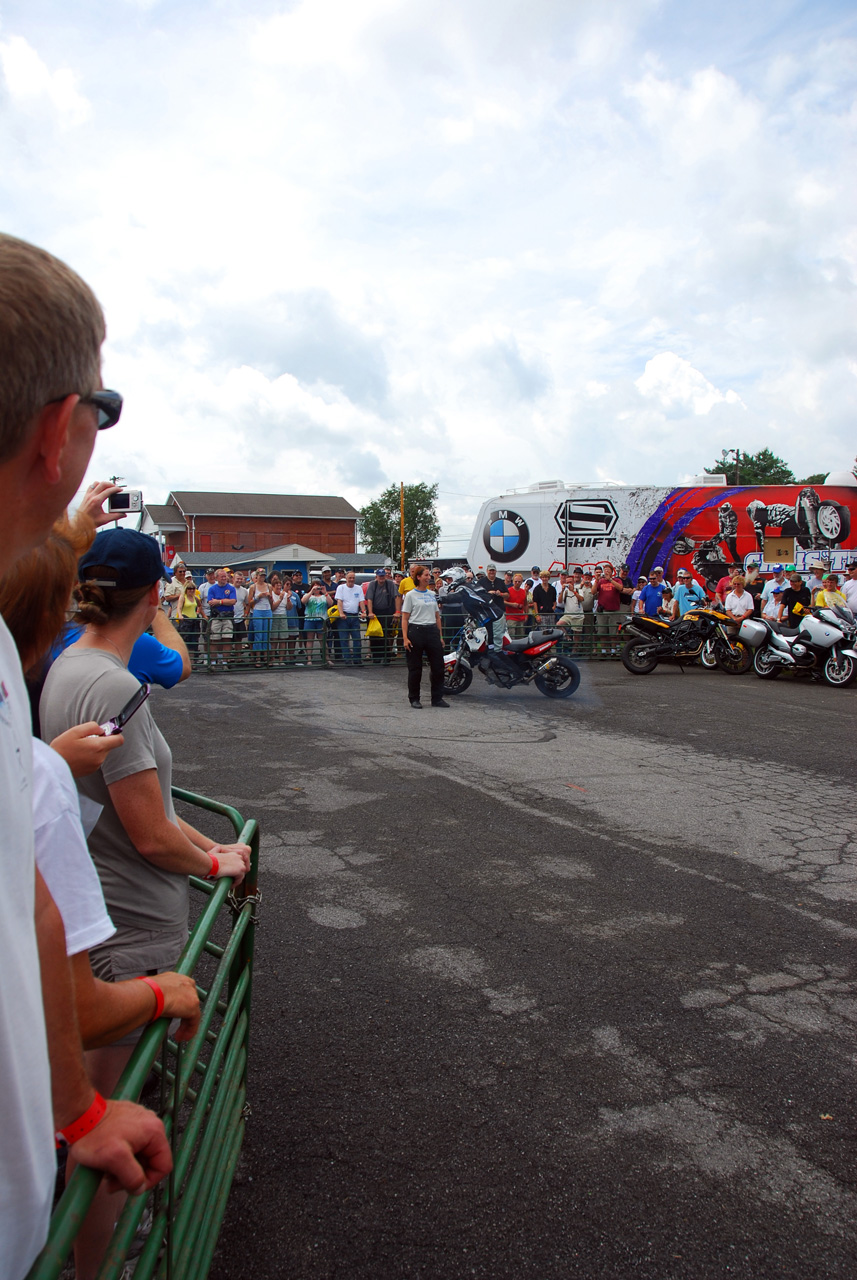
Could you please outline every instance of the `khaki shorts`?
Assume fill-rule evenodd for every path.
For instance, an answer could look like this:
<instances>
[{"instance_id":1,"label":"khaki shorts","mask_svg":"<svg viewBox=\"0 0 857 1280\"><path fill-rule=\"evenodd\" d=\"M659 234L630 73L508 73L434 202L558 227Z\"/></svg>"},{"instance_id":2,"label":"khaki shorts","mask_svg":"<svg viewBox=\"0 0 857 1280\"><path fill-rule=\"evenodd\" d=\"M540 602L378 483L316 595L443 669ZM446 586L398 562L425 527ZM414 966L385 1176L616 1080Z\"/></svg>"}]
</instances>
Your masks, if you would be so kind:
<instances>
[{"instance_id":1,"label":"khaki shorts","mask_svg":"<svg viewBox=\"0 0 857 1280\"><path fill-rule=\"evenodd\" d=\"M115 935L88 953L93 976L103 981L118 982L174 969L188 938L187 928L153 931L120 925ZM125 1046L136 1044L144 1029L145 1024L112 1043Z\"/></svg>"},{"instance_id":2,"label":"khaki shorts","mask_svg":"<svg viewBox=\"0 0 857 1280\"><path fill-rule=\"evenodd\" d=\"M210 623L210 635L211 639L232 639L233 635L233 619L227 616L212 616Z\"/></svg>"}]
</instances>

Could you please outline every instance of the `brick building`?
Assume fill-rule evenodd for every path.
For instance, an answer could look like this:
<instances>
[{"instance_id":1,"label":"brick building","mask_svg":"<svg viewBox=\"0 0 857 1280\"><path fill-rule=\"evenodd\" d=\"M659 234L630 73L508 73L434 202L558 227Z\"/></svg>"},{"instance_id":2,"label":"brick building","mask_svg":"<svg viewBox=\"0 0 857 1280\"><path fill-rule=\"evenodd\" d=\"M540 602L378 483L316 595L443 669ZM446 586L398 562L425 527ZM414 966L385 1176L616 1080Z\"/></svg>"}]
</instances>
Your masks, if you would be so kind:
<instances>
[{"instance_id":1,"label":"brick building","mask_svg":"<svg viewBox=\"0 0 857 1280\"><path fill-rule=\"evenodd\" d=\"M173 491L165 504L144 505L141 532L158 535L178 552L218 553L223 558L293 543L303 544L331 555L354 553L356 548L356 524L359 513L342 497L329 496Z\"/></svg>"}]
</instances>

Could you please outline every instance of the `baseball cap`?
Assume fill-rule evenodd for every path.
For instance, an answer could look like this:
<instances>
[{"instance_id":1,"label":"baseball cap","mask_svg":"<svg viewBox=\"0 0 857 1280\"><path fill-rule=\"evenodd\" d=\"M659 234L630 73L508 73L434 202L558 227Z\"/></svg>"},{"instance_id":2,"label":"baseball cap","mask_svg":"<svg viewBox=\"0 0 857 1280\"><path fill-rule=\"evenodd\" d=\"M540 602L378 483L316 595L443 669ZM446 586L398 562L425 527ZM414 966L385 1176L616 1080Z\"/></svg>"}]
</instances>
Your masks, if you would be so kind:
<instances>
[{"instance_id":1,"label":"baseball cap","mask_svg":"<svg viewBox=\"0 0 857 1280\"><path fill-rule=\"evenodd\" d=\"M780 563L776 563L772 565L772 572L776 574L784 571L784 566Z\"/></svg>"},{"instance_id":2,"label":"baseball cap","mask_svg":"<svg viewBox=\"0 0 857 1280\"><path fill-rule=\"evenodd\" d=\"M488 569L495 569L496 571L496 565L493 563L488 563L486 567Z\"/></svg>"},{"instance_id":3,"label":"baseball cap","mask_svg":"<svg viewBox=\"0 0 857 1280\"><path fill-rule=\"evenodd\" d=\"M133 530L115 529L98 532L90 548L78 561L78 574L81 582L89 582L99 586L127 590L151 585L160 578L170 581L170 575L162 561L158 546L153 538ZM96 578L92 572L96 568L101 571Z\"/></svg>"},{"instance_id":4,"label":"baseball cap","mask_svg":"<svg viewBox=\"0 0 857 1280\"><path fill-rule=\"evenodd\" d=\"M539 574L540 572L540 567L537 565L533 565L535 566L532 566L531 572L535 574Z\"/></svg>"},{"instance_id":5,"label":"baseball cap","mask_svg":"<svg viewBox=\"0 0 857 1280\"><path fill-rule=\"evenodd\" d=\"M785 591L787 589L782 585L777 585L773 590L772 594L779 594Z\"/></svg>"},{"instance_id":6,"label":"baseball cap","mask_svg":"<svg viewBox=\"0 0 857 1280\"><path fill-rule=\"evenodd\" d=\"M205 571L206 574L213 574L217 572L217 568L207 568Z\"/></svg>"},{"instance_id":7,"label":"baseball cap","mask_svg":"<svg viewBox=\"0 0 857 1280\"><path fill-rule=\"evenodd\" d=\"M659 573L663 574L664 571L662 566L654 566L651 572L654 573Z\"/></svg>"},{"instance_id":8,"label":"baseball cap","mask_svg":"<svg viewBox=\"0 0 857 1280\"><path fill-rule=\"evenodd\" d=\"M385 571L383 568L379 568L374 571L376 576L385 576Z\"/></svg>"},{"instance_id":9,"label":"baseball cap","mask_svg":"<svg viewBox=\"0 0 857 1280\"><path fill-rule=\"evenodd\" d=\"M822 561L817 560L810 563L809 567L812 569L819 569L824 570L826 567Z\"/></svg>"}]
</instances>

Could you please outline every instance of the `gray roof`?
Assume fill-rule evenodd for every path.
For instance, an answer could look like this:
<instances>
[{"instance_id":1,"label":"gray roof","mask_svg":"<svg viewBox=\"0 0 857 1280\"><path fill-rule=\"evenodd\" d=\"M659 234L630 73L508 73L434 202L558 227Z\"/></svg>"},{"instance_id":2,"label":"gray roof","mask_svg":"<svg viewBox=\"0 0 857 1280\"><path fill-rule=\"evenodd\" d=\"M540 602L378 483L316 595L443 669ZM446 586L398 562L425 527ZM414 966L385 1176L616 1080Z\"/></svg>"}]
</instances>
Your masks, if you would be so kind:
<instances>
[{"instance_id":1,"label":"gray roof","mask_svg":"<svg viewBox=\"0 0 857 1280\"><path fill-rule=\"evenodd\" d=\"M334 569L339 568L360 570L380 568L390 562L389 557L381 556L375 553L333 553L319 554L311 563L311 569L320 568L328 564Z\"/></svg>"},{"instance_id":2,"label":"gray roof","mask_svg":"<svg viewBox=\"0 0 857 1280\"><path fill-rule=\"evenodd\" d=\"M295 495L198 491L174 491L169 495L168 503L175 503L184 514L229 516L334 518L356 520L360 513L343 498L334 496Z\"/></svg>"},{"instance_id":3,"label":"gray roof","mask_svg":"<svg viewBox=\"0 0 857 1280\"><path fill-rule=\"evenodd\" d=\"M300 545L291 543L259 551L237 554L233 552L226 556L217 552L178 552L178 558L190 569L195 572L212 567L242 568L247 566L268 565L283 561L290 562L306 563L309 570L316 570L328 564L334 569L340 568L365 571L383 567L387 558L369 553L323 553Z\"/></svg>"},{"instance_id":4,"label":"gray roof","mask_svg":"<svg viewBox=\"0 0 857 1280\"><path fill-rule=\"evenodd\" d=\"M144 510L150 517L154 523L160 526L167 525L179 525L184 526L184 519L180 511L173 505L145 503Z\"/></svg>"}]
</instances>

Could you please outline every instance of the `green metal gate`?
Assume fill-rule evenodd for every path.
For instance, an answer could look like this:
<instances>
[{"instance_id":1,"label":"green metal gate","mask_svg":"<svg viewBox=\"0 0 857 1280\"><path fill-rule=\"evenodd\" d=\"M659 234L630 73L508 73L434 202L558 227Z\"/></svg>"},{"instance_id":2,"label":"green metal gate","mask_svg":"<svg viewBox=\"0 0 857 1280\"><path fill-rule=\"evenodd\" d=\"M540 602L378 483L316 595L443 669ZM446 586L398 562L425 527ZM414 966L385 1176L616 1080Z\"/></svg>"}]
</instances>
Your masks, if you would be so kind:
<instances>
[{"instance_id":1,"label":"green metal gate","mask_svg":"<svg viewBox=\"0 0 857 1280\"><path fill-rule=\"evenodd\" d=\"M191 1042L177 1044L168 1037L169 1020L163 1018L145 1030L113 1095L116 1099L137 1100L152 1070L160 1077L160 1101L157 1108L171 1142L174 1172L150 1194L128 1198L99 1274L99 1280L114 1280L122 1274L133 1246L135 1256L134 1280L203 1280L208 1274L241 1147L247 1111L246 1083L254 935L259 895L257 887L259 831L255 820L244 821L236 809L174 787L173 797L230 819L238 840L251 846L251 870L236 891L227 878L212 882L190 877L191 887L205 898L176 971L196 977L202 1008L200 1027ZM100 1175L78 1167L54 1213L47 1242L26 1280L57 1280L97 1188ZM153 1220L140 1252L134 1238L148 1205Z\"/></svg>"}]
</instances>

